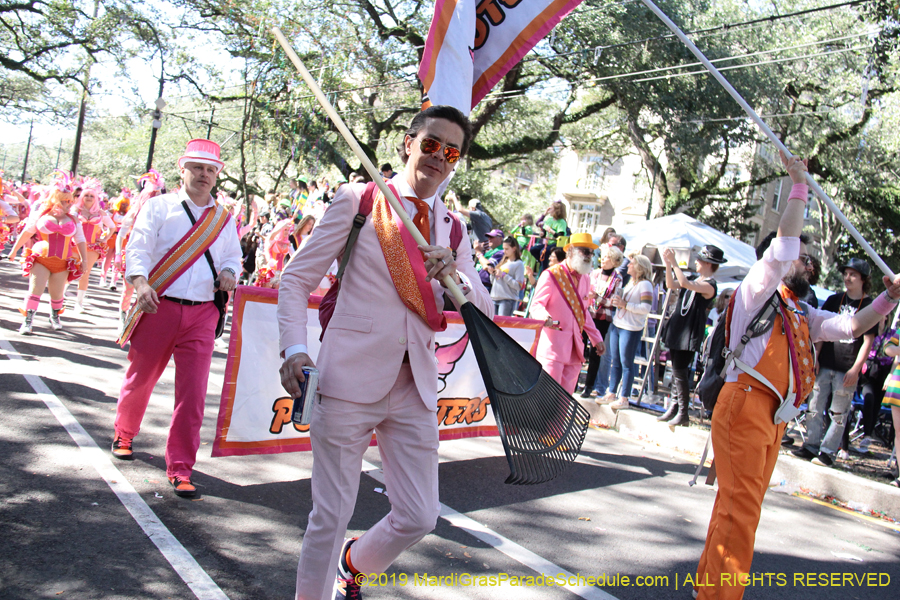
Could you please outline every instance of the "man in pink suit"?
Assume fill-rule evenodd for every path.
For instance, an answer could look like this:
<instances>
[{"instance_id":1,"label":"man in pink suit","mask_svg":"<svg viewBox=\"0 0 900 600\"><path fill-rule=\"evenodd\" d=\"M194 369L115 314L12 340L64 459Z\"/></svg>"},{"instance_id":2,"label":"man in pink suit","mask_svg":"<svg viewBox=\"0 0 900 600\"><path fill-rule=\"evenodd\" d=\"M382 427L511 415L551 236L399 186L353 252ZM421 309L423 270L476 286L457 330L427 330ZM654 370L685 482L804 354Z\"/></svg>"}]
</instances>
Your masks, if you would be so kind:
<instances>
[{"instance_id":1,"label":"man in pink suit","mask_svg":"<svg viewBox=\"0 0 900 600\"><path fill-rule=\"evenodd\" d=\"M564 261L545 270L539 278L531 308L530 317L545 321L535 356L546 372L558 382L569 394L574 393L583 361L584 345L582 332L586 333L601 355L605 350L602 337L589 314L587 298L590 290L589 274L591 269L591 257L593 250L598 247L587 233L576 233L571 236L569 244L565 248L567 257Z\"/></svg>"},{"instance_id":2,"label":"man in pink suit","mask_svg":"<svg viewBox=\"0 0 900 600\"><path fill-rule=\"evenodd\" d=\"M452 217L437 195L438 188L468 148L472 137L471 125L464 115L452 107L434 106L418 114L409 125L400 154L407 168L391 181L402 204L431 246L410 246L410 237L379 193L362 228L344 274L338 299L318 356L320 402L314 407L310 429L314 460L312 478L313 507L304 536L297 576L296 599L360 598L358 573L382 573L402 551L416 543L433 529L439 514L438 485L437 370L434 352L435 331L442 331L444 292L439 281L447 274L459 282L466 296L484 313L492 316L492 303L475 270L467 235L457 249L449 249ZM342 185L309 241L283 271L278 304L280 347L285 358L281 371L282 384L293 397L298 396L303 366L314 366L307 352L307 299L345 246L365 185ZM357 539L343 540L356 501L362 460L374 430L377 436L392 509L378 524ZM436 265L423 264L423 257L437 259Z\"/></svg>"}]
</instances>

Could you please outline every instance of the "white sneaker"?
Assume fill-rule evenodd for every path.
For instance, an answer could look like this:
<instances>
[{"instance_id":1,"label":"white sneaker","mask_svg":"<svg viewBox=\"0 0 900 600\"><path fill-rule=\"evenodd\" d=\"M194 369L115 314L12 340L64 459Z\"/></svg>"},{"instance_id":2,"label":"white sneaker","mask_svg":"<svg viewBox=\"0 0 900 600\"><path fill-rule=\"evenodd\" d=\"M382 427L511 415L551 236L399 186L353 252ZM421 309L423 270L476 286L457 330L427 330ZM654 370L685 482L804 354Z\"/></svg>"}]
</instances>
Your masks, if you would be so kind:
<instances>
[{"instance_id":1,"label":"white sneaker","mask_svg":"<svg viewBox=\"0 0 900 600\"><path fill-rule=\"evenodd\" d=\"M77 303L77 301L74 305L74 309L73 310L75 314L83 314L85 311L83 304Z\"/></svg>"},{"instance_id":2,"label":"white sneaker","mask_svg":"<svg viewBox=\"0 0 900 600\"><path fill-rule=\"evenodd\" d=\"M102 275L99 281L99 287L101 288L106 287L106 277Z\"/></svg>"},{"instance_id":3,"label":"white sneaker","mask_svg":"<svg viewBox=\"0 0 900 600\"><path fill-rule=\"evenodd\" d=\"M840 460L849 460L850 456L848 451L842 449L840 450L839 450L837 454L837 458Z\"/></svg>"},{"instance_id":4,"label":"white sneaker","mask_svg":"<svg viewBox=\"0 0 900 600\"><path fill-rule=\"evenodd\" d=\"M870 450L871 438L868 436L864 436L859 439L857 446L858 446L858 452L862 454L868 453Z\"/></svg>"},{"instance_id":5,"label":"white sneaker","mask_svg":"<svg viewBox=\"0 0 900 600\"><path fill-rule=\"evenodd\" d=\"M609 405L611 409L616 410L628 409L630 406L629 400L626 398L619 398L618 400Z\"/></svg>"}]
</instances>

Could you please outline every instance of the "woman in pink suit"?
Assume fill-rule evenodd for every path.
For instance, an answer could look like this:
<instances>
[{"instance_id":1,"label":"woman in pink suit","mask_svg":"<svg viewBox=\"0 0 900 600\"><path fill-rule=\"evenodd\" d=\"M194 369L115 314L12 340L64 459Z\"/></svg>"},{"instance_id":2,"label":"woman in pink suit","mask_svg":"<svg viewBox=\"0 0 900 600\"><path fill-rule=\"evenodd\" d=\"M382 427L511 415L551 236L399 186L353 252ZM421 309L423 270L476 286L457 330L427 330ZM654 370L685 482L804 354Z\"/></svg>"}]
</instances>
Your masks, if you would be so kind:
<instances>
[{"instance_id":1,"label":"woman in pink suit","mask_svg":"<svg viewBox=\"0 0 900 600\"><path fill-rule=\"evenodd\" d=\"M603 339L590 316L589 307L591 257L594 249L598 247L587 233L576 233L571 236L569 244L565 247L566 257L564 261L545 270L539 278L531 310L531 317L545 321L535 356L546 371L570 394L574 392L583 361L584 347L582 332L586 333L601 355L605 350Z\"/></svg>"}]
</instances>

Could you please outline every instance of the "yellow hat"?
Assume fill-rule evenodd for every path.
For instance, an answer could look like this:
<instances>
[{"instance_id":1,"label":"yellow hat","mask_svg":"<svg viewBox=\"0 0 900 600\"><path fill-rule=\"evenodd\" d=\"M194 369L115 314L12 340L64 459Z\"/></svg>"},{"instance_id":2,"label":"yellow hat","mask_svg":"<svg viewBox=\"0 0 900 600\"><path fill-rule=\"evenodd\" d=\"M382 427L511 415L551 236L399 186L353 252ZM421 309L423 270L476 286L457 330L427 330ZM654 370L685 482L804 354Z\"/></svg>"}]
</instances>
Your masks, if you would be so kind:
<instances>
[{"instance_id":1,"label":"yellow hat","mask_svg":"<svg viewBox=\"0 0 900 600\"><path fill-rule=\"evenodd\" d=\"M569 237L569 242L564 249L567 253L571 247L584 247L593 250L598 248L598 245L593 242L592 236L588 233L574 233Z\"/></svg>"}]
</instances>

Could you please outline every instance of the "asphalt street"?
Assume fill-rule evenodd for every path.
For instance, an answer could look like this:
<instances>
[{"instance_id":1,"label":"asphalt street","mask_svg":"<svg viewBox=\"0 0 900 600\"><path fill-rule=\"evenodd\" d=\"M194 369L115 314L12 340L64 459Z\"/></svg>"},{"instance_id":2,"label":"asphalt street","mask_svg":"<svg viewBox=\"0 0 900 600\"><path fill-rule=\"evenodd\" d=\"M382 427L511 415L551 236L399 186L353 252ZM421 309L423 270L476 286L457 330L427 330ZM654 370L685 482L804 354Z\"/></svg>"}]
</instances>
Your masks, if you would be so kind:
<instances>
[{"instance_id":1,"label":"asphalt street","mask_svg":"<svg viewBox=\"0 0 900 600\"><path fill-rule=\"evenodd\" d=\"M32 337L17 334L26 282L15 264L0 262L0 592L0 599L153 599L186 598L246 600L292 598L299 549L310 509L311 453L218 458L210 456L225 364L224 344L214 354L200 454L194 476L201 495L194 501L176 498L166 480L163 453L172 400L174 369L171 364L155 389L131 463L112 459L109 453L117 395L127 362L126 353L115 344L117 294L97 288L96 268L85 315L63 314L64 330L53 333L48 324L49 300L44 294ZM379 582L365 590L365 598L520 599L616 598L621 599L691 598L685 585L699 558L715 493L713 487L687 485L694 468L690 457L601 430L590 430L580 460L557 480L540 486L520 487L503 485L508 470L498 439L484 438L446 442L441 447L441 498L444 516L430 535L403 554ZM898 597L900 585L900 530L794 496L770 491L763 506L753 567L756 579L744 598L839 599ZM365 532L390 509L380 478L378 450L369 449L350 534ZM597 587L576 578L607 578ZM574 585L560 587L562 576Z\"/></svg>"}]
</instances>

